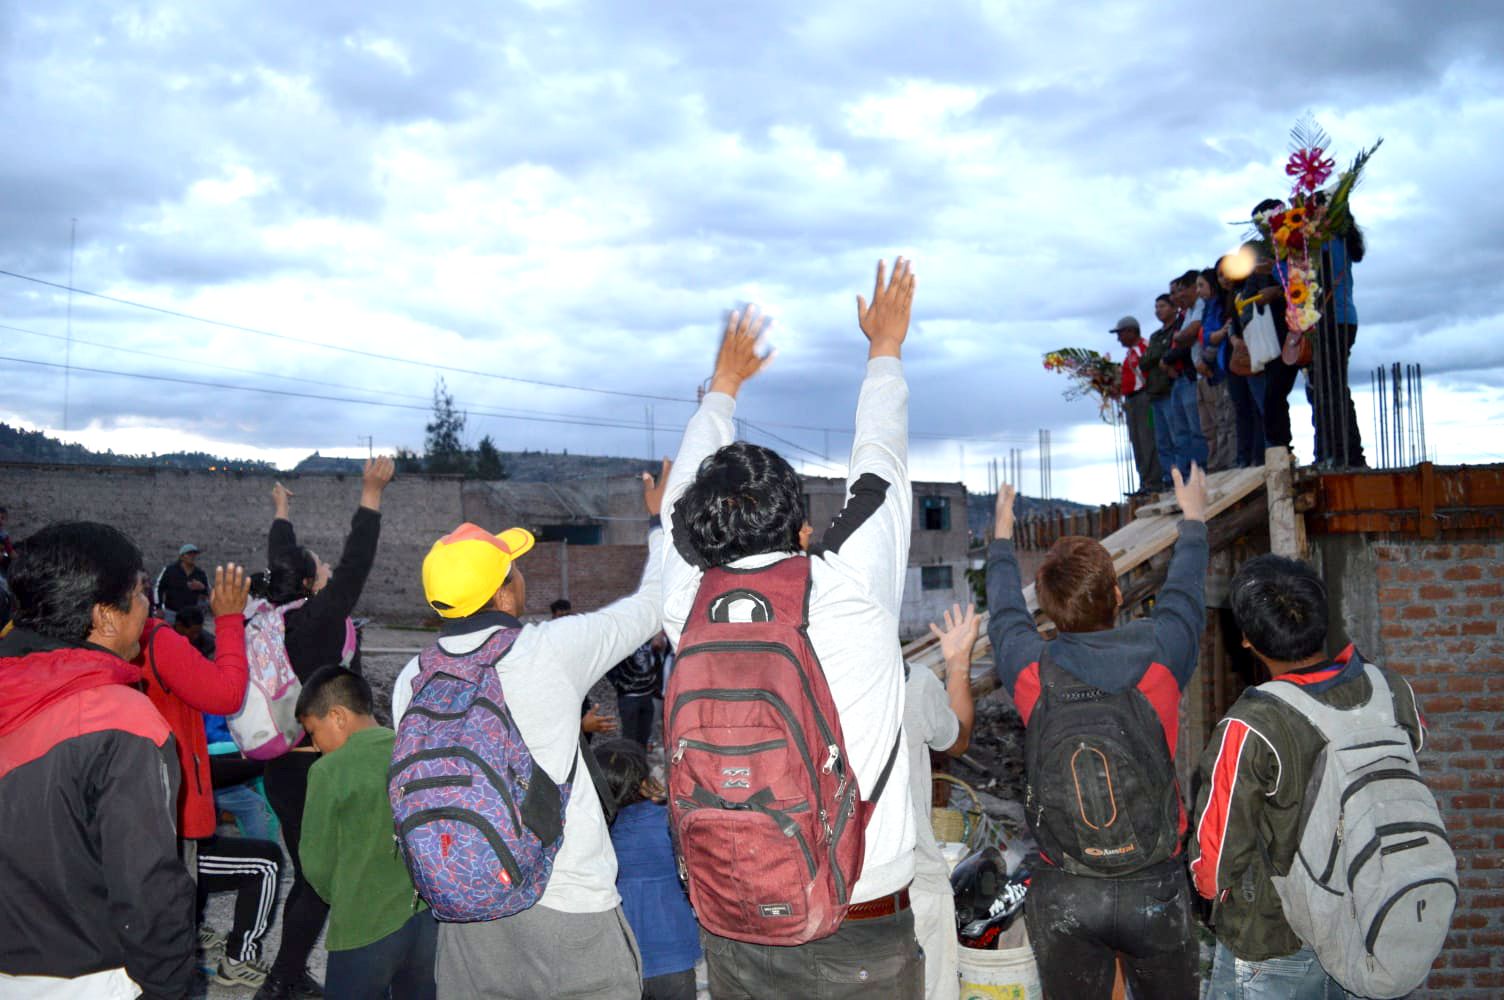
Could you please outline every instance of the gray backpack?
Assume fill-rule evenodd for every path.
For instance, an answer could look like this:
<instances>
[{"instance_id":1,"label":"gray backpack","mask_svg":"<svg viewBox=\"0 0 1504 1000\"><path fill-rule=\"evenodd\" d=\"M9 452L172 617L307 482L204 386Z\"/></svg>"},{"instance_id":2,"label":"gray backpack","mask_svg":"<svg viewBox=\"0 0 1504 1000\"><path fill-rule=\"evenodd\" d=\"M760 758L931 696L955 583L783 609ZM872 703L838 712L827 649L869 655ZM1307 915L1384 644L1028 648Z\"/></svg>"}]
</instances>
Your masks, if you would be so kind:
<instances>
[{"instance_id":1,"label":"gray backpack","mask_svg":"<svg viewBox=\"0 0 1504 1000\"><path fill-rule=\"evenodd\" d=\"M1373 998L1399 998L1423 983L1445 942L1458 894L1456 862L1434 797L1421 777L1407 732L1396 722L1391 691L1382 671L1365 664L1372 691L1368 704L1347 710L1333 709L1289 682L1268 682L1258 689L1285 702L1315 726L1326 742L1315 764L1303 804L1298 851L1287 876L1271 878L1293 932L1312 947L1328 974L1350 992Z\"/></svg>"}]
</instances>

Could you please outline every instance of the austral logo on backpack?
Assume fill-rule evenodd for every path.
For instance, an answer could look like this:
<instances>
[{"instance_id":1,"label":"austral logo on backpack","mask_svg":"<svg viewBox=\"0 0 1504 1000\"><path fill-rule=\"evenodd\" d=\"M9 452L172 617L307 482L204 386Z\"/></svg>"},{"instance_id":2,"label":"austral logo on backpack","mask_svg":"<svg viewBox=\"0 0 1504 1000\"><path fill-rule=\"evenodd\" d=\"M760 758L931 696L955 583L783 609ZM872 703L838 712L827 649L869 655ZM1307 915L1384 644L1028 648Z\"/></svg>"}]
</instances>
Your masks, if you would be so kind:
<instances>
[{"instance_id":1,"label":"austral logo on backpack","mask_svg":"<svg viewBox=\"0 0 1504 1000\"><path fill-rule=\"evenodd\" d=\"M556 784L533 758L512 719L496 669L521 630L504 627L469 654L449 654L435 643L421 653L413 697L400 723L389 774L389 794L398 839L417 890L437 919L454 922L494 920L534 906L546 888L563 834L564 816L574 775L574 766L563 785Z\"/></svg>"},{"instance_id":2,"label":"austral logo on backpack","mask_svg":"<svg viewBox=\"0 0 1504 1000\"><path fill-rule=\"evenodd\" d=\"M846 750L834 701L807 636L810 560L795 555L758 570L710 569L704 576L683 634L667 694L665 722L671 822L699 924L719 936L761 944L794 945L833 934L844 918L863 862L865 825L891 771L898 746L897 737L869 801L863 801Z\"/></svg>"},{"instance_id":3,"label":"austral logo on backpack","mask_svg":"<svg viewBox=\"0 0 1504 1000\"><path fill-rule=\"evenodd\" d=\"M1289 682L1271 681L1257 689L1290 705L1316 728L1325 741L1306 792L1296 858L1286 876L1271 878L1294 934L1312 946L1326 971L1349 992L1376 998L1400 997L1422 984L1445 942L1458 893L1456 863L1434 797L1421 778L1408 733L1396 722L1391 689L1379 668L1364 664L1372 691L1367 704L1346 711L1329 707Z\"/></svg>"},{"instance_id":4,"label":"austral logo on backpack","mask_svg":"<svg viewBox=\"0 0 1504 1000\"><path fill-rule=\"evenodd\" d=\"M266 760L281 756L298 742L304 732L293 711L301 691L301 684L290 663L285 644L285 614L304 603L297 601L279 607L262 600L255 600L246 609L245 637L249 672L246 696L240 710L226 719L233 741L248 758Z\"/></svg>"},{"instance_id":5,"label":"austral logo on backpack","mask_svg":"<svg viewBox=\"0 0 1504 1000\"><path fill-rule=\"evenodd\" d=\"M1162 723L1142 692L1135 688L1114 694L1083 683L1052 661L1047 643L1039 663L1041 692L1026 729L1027 819L1040 848L1050 861L1073 874L1102 877L1130 874L1172 857L1178 838L1181 807L1177 782Z\"/></svg>"}]
</instances>

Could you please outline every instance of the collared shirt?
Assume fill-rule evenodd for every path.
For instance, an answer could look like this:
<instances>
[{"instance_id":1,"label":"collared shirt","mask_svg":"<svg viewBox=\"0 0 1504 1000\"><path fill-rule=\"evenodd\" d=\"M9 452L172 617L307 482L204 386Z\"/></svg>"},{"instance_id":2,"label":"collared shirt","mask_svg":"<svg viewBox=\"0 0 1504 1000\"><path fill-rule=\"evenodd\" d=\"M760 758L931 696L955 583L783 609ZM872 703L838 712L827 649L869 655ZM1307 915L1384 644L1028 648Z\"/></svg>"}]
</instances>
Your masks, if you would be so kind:
<instances>
[{"instance_id":1,"label":"collared shirt","mask_svg":"<svg viewBox=\"0 0 1504 1000\"><path fill-rule=\"evenodd\" d=\"M890 776L866 829L864 870L852 891L853 902L867 901L899 891L913 879L915 826L910 800L908 755L901 741L904 673L899 638L899 612L907 573L913 497L907 469L908 388L897 358L870 359L858 402L847 486L851 499L809 554L811 583L808 635L824 671L839 717L848 755L864 795L870 794L898 739L900 743ZM734 440L734 398L714 391L706 395L687 428L662 505L666 515L689 486L704 459ZM703 575L681 550L683 526L665 516L673 542L664 548L664 614L667 637L677 646ZM749 568L803 555L768 553L732 562L732 568Z\"/></svg>"},{"instance_id":2,"label":"collared shirt","mask_svg":"<svg viewBox=\"0 0 1504 1000\"><path fill-rule=\"evenodd\" d=\"M651 530L647 562L638 591L594 612L523 625L509 614L486 612L447 624L438 642L448 653L463 654L477 649L500 627L521 627L521 632L497 668L506 701L529 752L551 778L562 785L580 753L580 704L592 687L608 670L652 636L660 625L663 531ZM538 905L561 912L592 913L614 909L620 900L616 887L617 865L600 802L584 766L577 770L565 814L564 838L554 862L553 874ZM416 656L402 671L393 687L393 725L399 725L412 697L412 683L419 670Z\"/></svg>"}]
</instances>

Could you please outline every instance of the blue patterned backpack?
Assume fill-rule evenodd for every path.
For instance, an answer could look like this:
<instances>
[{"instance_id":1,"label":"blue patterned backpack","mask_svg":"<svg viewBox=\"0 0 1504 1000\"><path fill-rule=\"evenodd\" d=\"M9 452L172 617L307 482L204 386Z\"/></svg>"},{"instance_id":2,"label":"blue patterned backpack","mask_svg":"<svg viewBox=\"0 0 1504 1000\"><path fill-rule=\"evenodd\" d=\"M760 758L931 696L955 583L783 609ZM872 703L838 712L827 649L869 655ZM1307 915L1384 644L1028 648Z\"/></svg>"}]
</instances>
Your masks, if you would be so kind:
<instances>
[{"instance_id":1,"label":"blue patterned backpack","mask_svg":"<svg viewBox=\"0 0 1504 1000\"><path fill-rule=\"evenodd\" d=\"M500 629L472 653L449 654L435 644L422 651L412 699L399 725L389 776L389 793L397 837L417 891L439 920L457 922L492 920L523 911L536 903L547 886L562 837L565 812L574 775L574 765L562 786L555 783L534 760L515 725L495 667L510 649L520 629Z\"/></svg>"}]
</instances>

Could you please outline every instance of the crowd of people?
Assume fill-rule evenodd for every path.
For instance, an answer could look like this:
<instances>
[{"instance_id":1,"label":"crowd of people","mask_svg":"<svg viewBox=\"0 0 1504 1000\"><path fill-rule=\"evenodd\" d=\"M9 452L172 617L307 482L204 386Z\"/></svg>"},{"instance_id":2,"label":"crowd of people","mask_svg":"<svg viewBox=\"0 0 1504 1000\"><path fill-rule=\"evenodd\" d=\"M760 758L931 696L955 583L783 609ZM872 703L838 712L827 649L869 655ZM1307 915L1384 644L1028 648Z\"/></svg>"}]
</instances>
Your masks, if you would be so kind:
<instances>
[{"instance_id":1,"label":"crowd of people","mask_svg":"<svg viewBox=\"0 0 1504 1000\"><path fill-rule=\"evenodd\" d=\"M542 620L527 617L528 530L462 524L433 543L417 572L440 632L397 676L388 728L380 725L352 617L379 545L390 459L370 461L342 554L332 567L296 540L290 491L275 485L265 573L197 569L193 546L153 585L129 536L108 524L59 521L26 537L9 569L15 604L0 653L0 995L32 997L184 997L201 954L218 949L213 978L271 1000L293 997L691 998L702 959L712 997L958 997L959 963L953 894L929 818L929 752L963 753L974 725L970 669L982 617L958 606L935 625L946 678L905 664L898 632L913 516L907 457L909 392L900 358L908 337L915 276L902 258L857 305L867 349L844 509L820 532L808 524L799 476L777 452L734 439L737 395L769 360L758 344L766 321L751 307L730 314L709 385L674 460L642 480L649 549L637 591L588 614L557 601ZM1062 538L1033 581L1056 638L1042 639L1012 547L1014 489L1000 489L985 579L997 676L1025 722L1032 879L1024 915L1047 997L1108 997L1120 957L1133 997L1176 1000L1200 995L1194 892L1209 900L1217 943L1211 997L1387 995L1373 967L1401 981L1449 917L1444 874L1398 891L1369 926L1367 973L1354 973L1287 903L1305 816L1327 801L1310 779L1350 716L1388 763L1342 799L1413 793L1423 729L1409 684L1348 649L1329 655L1325 590L1311 567L1274 556L1249 561L1232 581L1232 606L1246 644L1274 678L1238 701L1207 747L1189 803L1174 778L1181 695L1198 667L1208 555L1204 451L1190 450L1167 464L1183 518L1168 575L1150 616L1128 622L1111 556L1095 539ZM1435 832L1416 796L1393 844L1384 826L1344 870L1356 892L1370 856L1433 859ZM206 894L237 892L233 927L221 936L202 920ZM260 954L286 863L292 870L275 957ZM621 737L597 739L614 725L588 698L608 676L617 689ZM307 968L320 932L330 955L323 984ZM1178 394L1182 425L1194 414L1195 386ZM221 834L219 810L236 815L242 835ZM150 591L172 596L155 618Z\"/></svg>"},{"instance_id":2,"label":"crowd of people","mask_svg":"<svg viewBox=\"0 0 1504 1000\"><path fill-rule=\"evenodd\" d=\"M1365 259L1363 232L1355 225L1345 236L1328 241L1315 258L1324 291L1317 326L1292 340L1286 307L1285 264L1276 261L1267 238L1251 240L1205 269L1191 269L1171 280L1153 304L1157 327L1146 337L1136 316L1126 316L1110 329L1125 350L1120 391L1138 478L1137 496L1170 489L1170 470L1178 468L1184 477L1193 463L1211 472L1264 465L1266 448L1293 446L1288 398L1300 372L1305 372L1315 437L1314 465L1352 469L1366 464L1348 378L1349 359L1357 336L1358 317L1353 294L1353 265ZM1252 357L1245 332L1254 322L1271 323L1281 354L1266 361ZM1253 208L1254 223L1284 208L1284 202L1269 198Z\"/></svg>"}]
</instances>

